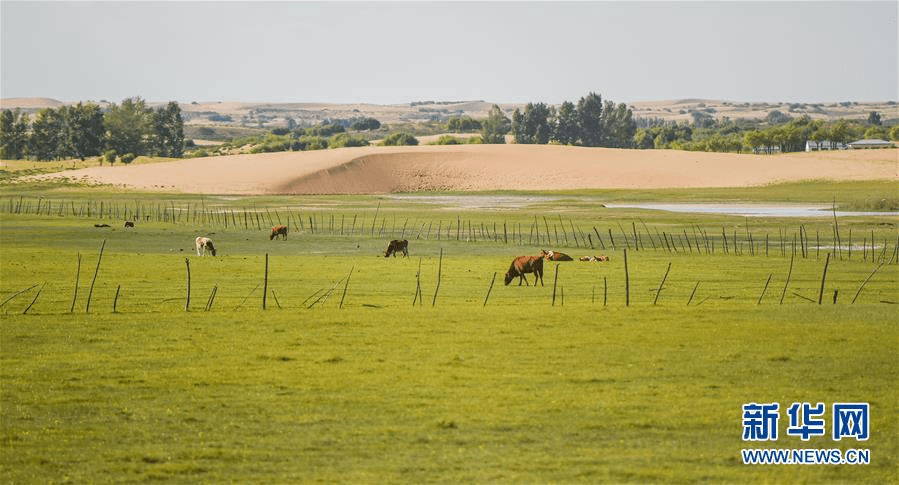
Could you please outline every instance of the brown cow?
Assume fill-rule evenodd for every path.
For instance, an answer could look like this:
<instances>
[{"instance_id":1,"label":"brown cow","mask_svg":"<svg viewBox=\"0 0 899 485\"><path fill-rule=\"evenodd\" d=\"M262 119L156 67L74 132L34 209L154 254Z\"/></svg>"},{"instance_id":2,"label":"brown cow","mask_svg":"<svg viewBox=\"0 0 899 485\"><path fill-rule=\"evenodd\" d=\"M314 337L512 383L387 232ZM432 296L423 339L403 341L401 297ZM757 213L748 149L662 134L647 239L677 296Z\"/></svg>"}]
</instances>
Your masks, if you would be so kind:
<instances>
[{"instance_id":1,"label":"brown cow","mask_svg":"<svg viewBox=\"0 0 899 485\"><path fill-rule=\"evenodd\" d=\"M408 257L408 240L394 240L390 241L386 250L383 256L388 257L391 255L396 256L396 253L401 251L404 255L404 257Z\"/></svg>"},{"instance_id":2,"label":"brown cow","mask_svg":"<svg viewBox=\"0 0 899 485\"><path fill-rule=\"evenodd\" d=\"M524 274L527 273L534 273L535 277L535 288L538 278L543 287L543 258L540 256L520 256L514 259L509 269L505 275L505 285L508 285L515 277L519 277L519 287L523 281L529 286Z\"/></svg>"},{"instance_id":3,"label":"brown cow","mask_svg":"<svg viewBox=\"0 0 899 485\"><path fill-rule=\"evenodd\" d=\"M287 238L288 230L287 226L279 225L280 226L275 226L271 228L270 240L272 240L276 237L280 236L283 240Z\"/></svg>"},{"instance_id":4,"label":"brown cow","mask_svg":"<svg viewBox=\"0 0 899 485\"><path fill-rule=\"evenodd\" d=\"M544 250L542 248L541 253L542 257L549 261L573 261L573 258L568 255L564 253Z\"/></svg>"},{"instance_id":5,"label":"brown cow","mask_svg":"<svg viewBox=\"0 0 899 485\"><path fill-rule=\"evenodd\" d=\"M135 226L133 221L125 221L123 227L126 228L134 228Z\"/></svg>"},{"instance_id":6,"label":"brown cow","mask_svg":"<svg viewBox=\"0 0 899 485\"><path fill-rule=\"evenodd\" d=\"M600 255L602 256L585 256L580 258L580 261L591 262L604 262L609 261L609 257L605 255Z\"/></svg>"}]
</instances>

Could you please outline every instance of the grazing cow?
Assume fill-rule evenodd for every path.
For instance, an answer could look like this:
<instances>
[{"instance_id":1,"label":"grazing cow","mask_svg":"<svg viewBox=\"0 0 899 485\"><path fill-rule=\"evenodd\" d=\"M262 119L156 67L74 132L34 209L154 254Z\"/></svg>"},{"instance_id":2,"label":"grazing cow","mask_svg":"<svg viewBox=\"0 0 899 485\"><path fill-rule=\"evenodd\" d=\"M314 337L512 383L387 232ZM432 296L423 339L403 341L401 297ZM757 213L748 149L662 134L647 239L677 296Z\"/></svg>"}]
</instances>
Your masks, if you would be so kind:
<instances>
[{"instance_id":1,"label":"grazing cow","mask_svg":"<svg viewBox=\"0 0 899 485\"><path fill-rule=\"evenodd\" d=\"M408 256L408 240L391 240L384 254L385 257L389 257L391 255L396 256L396 253L401 251L404 255L404 258Z\"/></svg>"},{"instance_id":2,"label":"grazing cow","mask_svg":"<svg viewBox=\"0 0 899 485\"><path fill-rule=\"evenodd\" d=\"M529 286L524 273L534 273L535 277L535 288L538 278L543 287L543 258L540 256L520 256L514 259L509 269L505 275L505 285L508 285L515 277L519 277L519 287L523 281Z\"/></svg>"},{"instance_id":3,"label":"grazing cow","mask_svg":"<svg viewBox=\"0 0 899 485\"><path fill-rule=\"evenodd\" d=\"M595 262L602 262L609 261L609 257L604 255L600 256L585 256L580 258L580 261Z\"/></svg>"},{"instance_id":4,"label":"grazing cow","mask_svg":"<svg viewBox=\"0 0 899 485\"><path fill-rule=\"evenodd\" d=\"M97 228L107 228L111 226L108 224L94 224L94 227Z\"/></svg>"},{"instance_id":5,"label":"grazing cow","mask_svg":"<svg viewBox=\"0 0 899 485\"><path fill-rule=\"evenodd\" d=\"M541 256L549 261L573 261L573 258L566 254L559 252L555 252L551 250L549 251L545 250L541 250Z\"/></svg>"},{"instance_id":6,"label":"grazing cow","mask_svg":"<svg viewBox=\"0 0 899 485\"><path fill-rule=\"evenodd\" d=\"M276 237L280 236L283 240L287 238L288 229L287 226L279 225L280 226L275 226L271 228L270 240L272 240Z\"/></svg>"},{"instance_id":7,"label":"grazing cow","mask_svg":"<svg viewBox=\"0 0 899 485\"><path fill-rule=\"evenodd\" d=\"M125 221L124 224L124 228L134 228L134 222L132 221Z\"/></svg>"},{"instance_id":8,"label":"grazing cow","mask_svg":"<svg viewBox=\"0 0 899 485\"><path fill-rule=\"evenodd\" d=\"M200 236L196 238L195 243L196 241L197 256L206 255L207 249L211 254L212 256L216 256L216 250L211 239L209 238Z\"/></svg>"}]
</instances>

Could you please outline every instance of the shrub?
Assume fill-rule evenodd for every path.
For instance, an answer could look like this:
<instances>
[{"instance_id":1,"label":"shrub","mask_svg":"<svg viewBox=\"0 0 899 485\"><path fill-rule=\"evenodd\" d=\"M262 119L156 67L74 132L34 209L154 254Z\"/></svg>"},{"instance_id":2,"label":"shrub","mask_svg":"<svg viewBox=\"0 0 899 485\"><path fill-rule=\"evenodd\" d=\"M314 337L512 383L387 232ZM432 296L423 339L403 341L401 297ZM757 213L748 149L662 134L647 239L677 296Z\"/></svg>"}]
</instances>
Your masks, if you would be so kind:
<instances>
[{"instance_id":1,"label":"shrub","mask_svg":"<svg viewBox=\"0 0 899 485\"><path fill-rule=\"evenodd\" d=\"M398 132L390 135L386 138L379 144L382 146L417 146L419 143L417 139L410 134L403 132Z\"/></svg>"},{"instance_id":2,"label":"shrub","mask_svg":"<svg viewBox=\"0 0 899 485\"><path fill-rule=\"evenodd\" d=\"M342 125L336 124L323 124L318 126L308 128L304 130L305 135L310 136L329 137L339 133L343 133L347 131Z\"/></svg>"},{"instance_id":3,"label":"shrub","mask_svg":"<svg viewBox=\"0 0 899 485\"><path fill-rule=\"evenodd\" d=\"M115 160L116 160L117 154L115 150L108 150L104 152L103 156L106 161L111 165L114 164Z\"/></svg>"},{"instance_id":4,"label":"shrub","mask_svg":"<svg viewBox=\"0 0 899 485\"><path fill-rule=\"evenodd\" d=\"M346 133L342 133L336 135L329 139L328 144L330 148L354 147L369 146L368 142L362 138L354 137Z\"/></svg>"},{"instance_id":5,"label":"shrub","mask_svg":"<svg viewBox=\"0 0 899 485\"><path fill-rule=\"evenodd\" d=\"M465 142L451 135L443 135L435 141L430 144L435 145L457 145L462 144Z\"/></svg>"},{"instance_id":6,"label":"shrub","mask_svg":"<svg viewBox=\"0 0 899 485\"><path fill-rule=\"evenodd\" d=\"M132 153L128 153L126 154L121 156L120 158L122 162L122 163L129 164L136 158L136 155Z\"/></svg>"},{"instance_id":7,"label":"shrub","mask_svg":"<svg viewBox=\"0 0 899 485\"><path fill-rule=\"evenodd\" d=\"M302 136L299 141L300 143L304 144L304 150L317 150L326 149L329 147L328 140L324 138L317 136Z\"/></svg>"},{"instance_id":8,"label":"shrub","mask_svg":"<svg viewBox=\"0 0 899 485\"><path fill-rule=\"evenodd\" d=\"M353 122L350 127L353 130L359 131L376 130L381 127L381 123L377 119L368 117Z\"/></svg>"}]
</instances>

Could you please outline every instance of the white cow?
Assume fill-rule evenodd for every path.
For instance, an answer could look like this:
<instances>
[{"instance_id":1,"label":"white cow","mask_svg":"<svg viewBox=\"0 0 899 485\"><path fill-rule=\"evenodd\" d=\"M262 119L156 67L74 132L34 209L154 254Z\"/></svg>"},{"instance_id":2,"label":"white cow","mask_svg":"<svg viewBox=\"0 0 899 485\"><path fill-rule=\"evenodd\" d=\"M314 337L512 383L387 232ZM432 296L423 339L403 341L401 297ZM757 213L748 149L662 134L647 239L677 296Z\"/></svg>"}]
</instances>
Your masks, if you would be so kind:
<instances>
[{"instance_id":1,"label":"white cow","mask_svg":"<svg viewBox=\"0 0 899 485\"><path fill-rule=\"evenodd\" d=\"M196 238L195 243L196 241L197 256L205 255L207 250L211 253L212 257L216 255L216 250L211 239L206 237L201 236Z\"/></svg>"}]
</instances>

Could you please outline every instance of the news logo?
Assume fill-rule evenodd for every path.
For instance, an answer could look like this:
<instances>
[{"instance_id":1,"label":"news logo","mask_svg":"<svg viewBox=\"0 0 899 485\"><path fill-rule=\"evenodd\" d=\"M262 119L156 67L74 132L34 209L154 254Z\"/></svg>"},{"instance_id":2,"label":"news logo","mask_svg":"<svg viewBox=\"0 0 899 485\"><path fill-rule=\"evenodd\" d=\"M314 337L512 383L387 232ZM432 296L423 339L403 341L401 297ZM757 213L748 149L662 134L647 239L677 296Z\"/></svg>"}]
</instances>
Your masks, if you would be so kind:
<instances>
[{"instance_id":1,"label":"news logo","mask_svg":"<svg viewBox=\"0 0 899 485\"><path fill-rule=\"evenodd\" d=\"M825 403L795 402L785 409L788 423L785 429L785 435L789 437L797 437L803 442L828 435L829 430L832 441L840 441L844 439L868 440L870 428L869 403L833 403L829 415ZM744 464L870 464L870 449L785 449L741 449ZM752 402L742 405L742 440L752 442L772 442L779 440L780 403L758 403Z\"/></svg>"}]
</instances>

